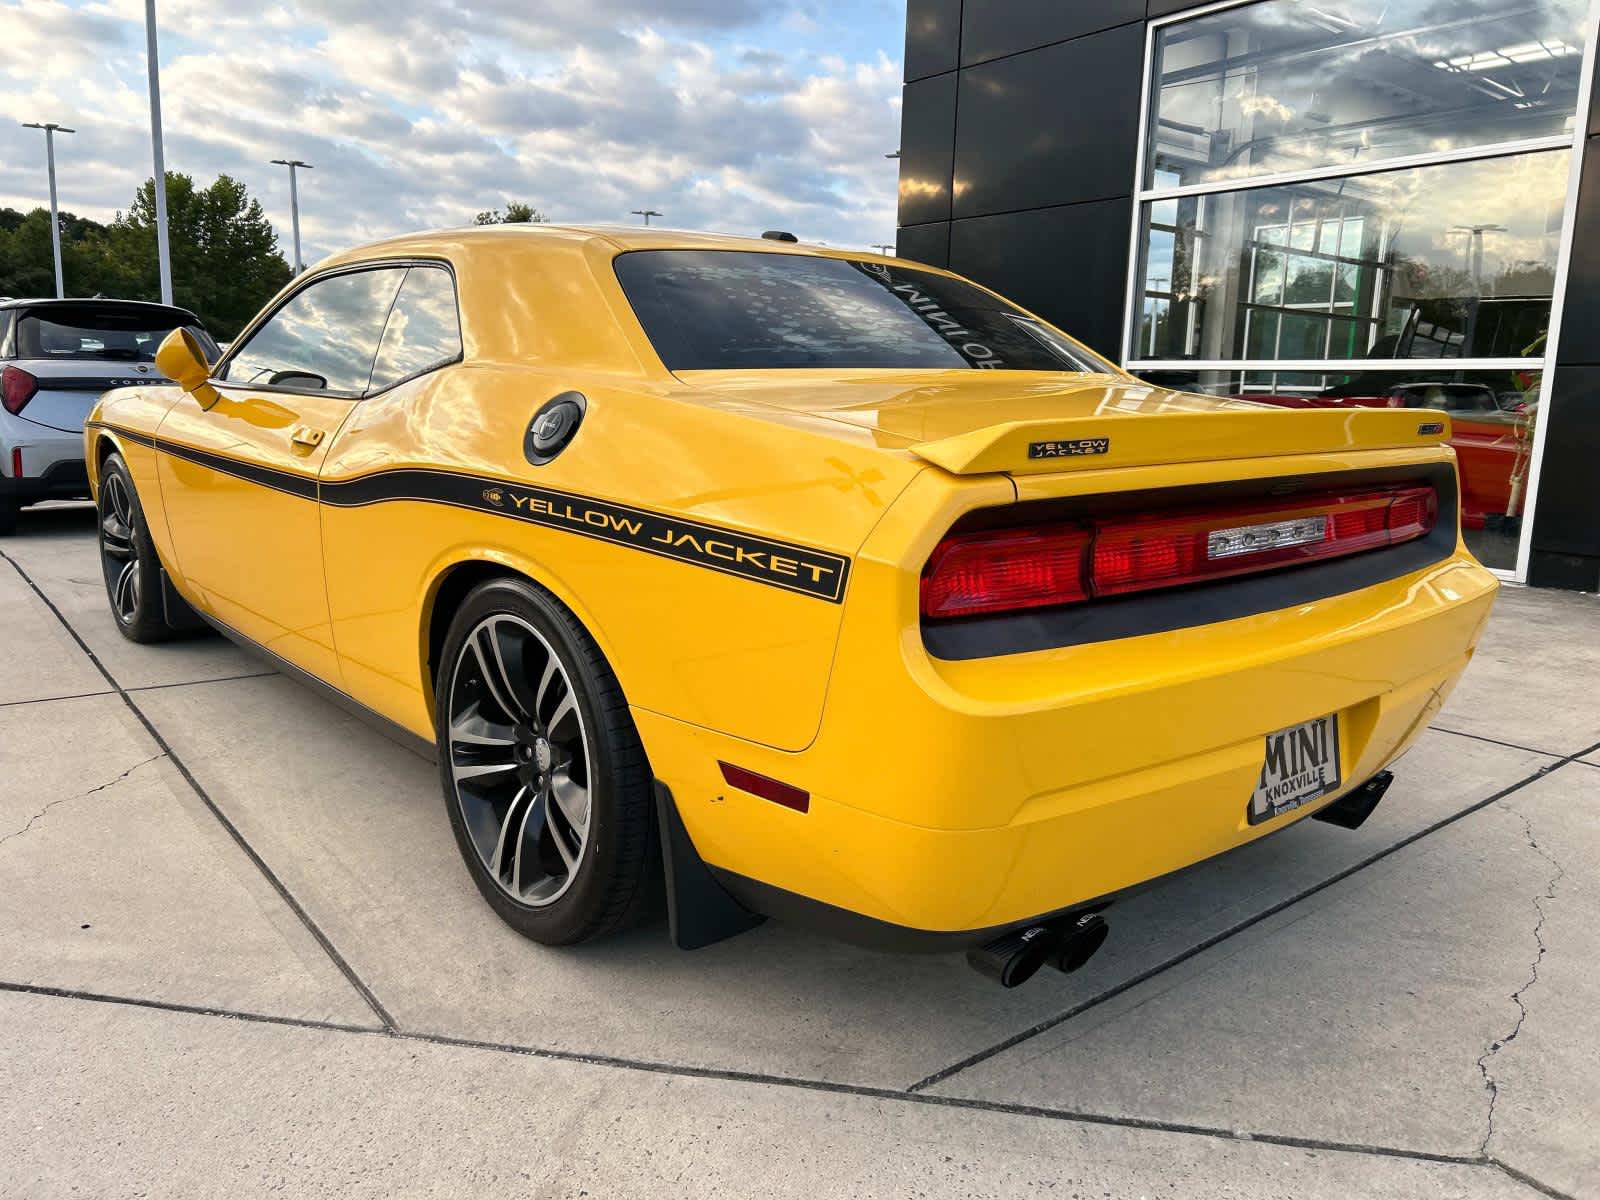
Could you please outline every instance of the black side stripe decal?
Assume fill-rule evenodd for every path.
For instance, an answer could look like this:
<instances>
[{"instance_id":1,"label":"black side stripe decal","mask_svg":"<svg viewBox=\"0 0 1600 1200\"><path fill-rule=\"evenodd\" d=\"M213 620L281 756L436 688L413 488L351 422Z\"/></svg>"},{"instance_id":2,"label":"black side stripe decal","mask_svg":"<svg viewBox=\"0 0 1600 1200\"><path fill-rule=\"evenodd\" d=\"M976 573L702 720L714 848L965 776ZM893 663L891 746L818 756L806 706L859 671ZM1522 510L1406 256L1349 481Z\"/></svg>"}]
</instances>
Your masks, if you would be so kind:
<instances>
[{"instance_id":1,"label":"black side stripe decal","mask_svg":"<svg viewBox=\"0 0 1600 1200\"><path fill-rule=\"evenodd\" d=\"M181 459L297 497L316 500L343 509L394 501L434 503L516 519L628 547L834 603L842 602L851 560L837 554L686 519L560 491L470 474L423 468L396 468L319 484L316 479L237 460L99 422L90 423Z\"/></svg>"},{"instance_id":2,"label":"black side stripe decal","mask_svg":"<svg viewBox=\"0 0 1600 1200\"><path fill-rule=\"evenodd\" d=\"M174 443L166 439L155 439L158 448L164 453L268 488L313 501L317 500L318 484L315 476L305 476L260 465L248 463L222 455Z\"/></svg>"},{"instance_id":3,"label":"black side stripe decal","mask_svg":"<svg viewBox=\"0 0 1600 1200\"><path fill-rule=\"evenodd\" d=\"M99 421L86 421L85 426L91 428L103 428L115 433L126 440L148 448L154 448L156 441L153 437Z\"/></svg>"}]
</instances>

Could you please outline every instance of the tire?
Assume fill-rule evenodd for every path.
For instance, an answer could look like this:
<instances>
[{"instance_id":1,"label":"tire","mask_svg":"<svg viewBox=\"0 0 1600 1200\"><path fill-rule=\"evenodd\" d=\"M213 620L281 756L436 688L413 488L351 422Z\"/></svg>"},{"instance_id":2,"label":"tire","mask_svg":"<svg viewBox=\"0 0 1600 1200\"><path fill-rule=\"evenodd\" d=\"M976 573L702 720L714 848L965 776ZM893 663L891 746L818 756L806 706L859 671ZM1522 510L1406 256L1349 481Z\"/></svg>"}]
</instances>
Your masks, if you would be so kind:
<instances>
[{"instance_id":1,"label":"tire","mask_svg":"<svg viewBox=\"0 0 1600 1200\"><path fill-rule=\"evenodd\" d=\"M98 518L98 541L109 606L118 628L124 637L139 644L171 639L173 632L166 623L162 606L161 565L129 471L121 455L114 452L104 460L96 502Z\"/></svg>"},{"instance_id":2,"label":"tire","mask_svg":"<svg viewBox=\"0 0 1600 1200\"><path fill-rule=\"evenodd\" d=\"M525 580L508 578L482 583L467 596L453 618L439 661L435 703L441 788L457 845L480 893L508 925L535 942L567 946L592 939L627 925L644 904L654 839L652 777L618 681L591 636L555 598Z\"/></svg>"},{"instance_id":3,"label":"tire","mask_svg":"<svg viewBox=\"0 0 1600 1200\"><path fill-rule=\"evenodd\" d=\"M19 514L19 505L13 501L7 500L0 500L0 536L8 536L15 533Z\"/></svg>"}]
</instances>

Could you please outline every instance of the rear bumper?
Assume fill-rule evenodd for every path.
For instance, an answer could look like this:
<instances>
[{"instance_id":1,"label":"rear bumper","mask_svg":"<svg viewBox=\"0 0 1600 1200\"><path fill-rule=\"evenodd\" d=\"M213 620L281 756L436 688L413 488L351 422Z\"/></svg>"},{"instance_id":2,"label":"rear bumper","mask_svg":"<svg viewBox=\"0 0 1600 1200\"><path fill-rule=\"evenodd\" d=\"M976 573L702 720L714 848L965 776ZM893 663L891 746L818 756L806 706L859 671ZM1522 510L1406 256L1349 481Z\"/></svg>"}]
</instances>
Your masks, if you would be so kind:
<instances>
[{"instance_id":1,"label":"rear bumper","mask_svg":"<svg viewBox=\"0 0 1600 1200\"><path fill-rule=\"evenodd\" d=\"M81 455L74 461L57 461L46 467L41 475L25 475L20 478L0 475L0 499L20 505L55 499L87 499L90 495L86 470Z\"/></svg>"},{"instance_id":2,"label":"rear bumper","mask_svg":"<svg viewBox=\"0 0 1600 1200\"><path fill-rule=\"evenodd\" d=\"M1361 592L1286 611L1159 635L969 663L934 663L906 638L887 656L853 640L854 613L847 620L822 729L809 749L788 755L642 710L636 715L653 767L671 787L697 851L744 904L777 916L801 916L847 938L912 948L957 946L1010 926L1089 905L1247 844L1311 815L1379 772L1405 749L1438 710L1473 653L1498 583L1463 551L1442 563ZM1264 734L1330 712L1340 713L1344 787L1322 800L1252 827L1246 805L1262 766ZM801 814L728 787L720 776L721 759L809 790L810 810Z\"/></svg>"},{"instance_id":3,"label":"rear bumper","mask_svg":"<svg viewBox=\"0 0 1600 1200\"><path fill-rule=\"evenodd\" d=\"M0 484L0 498L16 504L26 504L49 499L76 499L89 497L82 434L58 430L0 412ZM14 472L19 455L22 468L20 476Z\"/></svg>"}]
</instances>

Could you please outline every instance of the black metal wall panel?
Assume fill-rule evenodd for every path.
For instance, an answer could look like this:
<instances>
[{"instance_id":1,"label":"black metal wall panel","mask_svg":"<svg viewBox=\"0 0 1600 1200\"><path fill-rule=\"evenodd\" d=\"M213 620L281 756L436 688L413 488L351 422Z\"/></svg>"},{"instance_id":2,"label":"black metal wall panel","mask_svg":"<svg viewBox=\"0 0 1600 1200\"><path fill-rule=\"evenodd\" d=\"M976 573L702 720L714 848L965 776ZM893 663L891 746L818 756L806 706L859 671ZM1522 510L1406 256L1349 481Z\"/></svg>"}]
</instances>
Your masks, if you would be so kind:
<instances>
[{"instance_id":1,"label":"black metal wall panel","mask_svg":"<svg viewBox=\"0 0 1600 1200\"><path fill-rule=\"evenodd\" d=\"M1560 364L1600 364L1600 138L1588 138L1586 147L1572 242L1572 250L1557 353Z\"/></svg>"},{"instance_id":2,"label":"black metal wall panel","mask_svg":"<svg viewBox=\"0 0 1600 1200\"><path fill-rule=\"evenodd\" d=\"M1535 549L1555 553L1593 556L1600 563L1600 488L1595 487L1594 468L1600 457L1600 365L1558 366L1551 391L1554 397L1546 418L1550 421L1541 471L1541 484L1533 543Z\"/></svg>"},{"instance_id":3,"label":"black metal wall panel","mask_svg":"<svg viewBox=\"0 0 1600 1200\"><path fill-rule=\"evenodd\" d=\"M1198 7L1211 2L1211 0L1148 0L1146 12L1149 18L1154 19L1180 12L1186 9Z\"/></svg>"},{"instance_id":4,"label":"black metal wall panel","mask_svg":"<svg viewBox=\"0 0 1600 1200\"><path fill-rule=\"evenodd\" d=\"M1093 2L1053 0L965 0L961 17L960 59L963 67L1144 19L1146 0L1097 0Z\"/></svg>"},{"instance_id":5,"label":"black metal wall panel","mask_svg":"<svg viewBox=\"0 0 1600 1200\"><path fill-rule=\"evenodd\" d=\"M903 227L898 232L896 253L899 257L943 268L949 267L950 222L937 222L929 224Z\"/></svg>"},{"instance_id":6,"label":"black metal wall panel","mask_svg":"<svg viewBox=\"0 0 1600 1200\"><path fill-rule=\"evenodd\" d=\"M933 75L954 70L957 65L961 34L962 0L907 0L907 25L904 66L904 77L907 82Z\"/></svg>"},{"instance_id":7,"label":"black metal wall panel","mask_svg":"<svg viewBox=\"0 0 1600 1200\"><path fill-rule=\"evenodd\" d=\"M1119 357L1132 200L1123 198L960 220L951 224L949 266L1029 308L1110 358Z\"/></svg>"},{"instance_id":8,"label":"black metal wall panel","mask_svg":"<svg viewBox=\"0 0 1600 1200\"><path fill-rule=\"evenodd\" d=\"M1591 590L1600 589L1600 488L1595 481L1595 464L1600 461L1600 136L1587 139L1573 232L1572 249L1557 352L1558 366L1552 379L1545 380L1546 403L1540 418L1548 423L1531 543L1530 584Z\"/></svg>"},{"instance_id":9,"label":"black metal wall panel","mask_svg":"<svg viewBox=\"0 0 1600 1200\"><path fill-rule=\"evenodd\" d=\"M951 184L956 113L957 75L952 73L905 84L903 98L898 221L903 226L950 219L951 211Z\"/></svg>"},{"instance_id":10,"label":"black metal wall panel","mask_svg":"<svg viewBox=\"0 0 1600 1200\"><path fill-rule=\"evenodd\" d=\"M1128 195L1133 185L1143 44L1142 25L1124 26L960 71L959 114L956 133L954 217L964 217Z\"/></svg>"}]
</instances>

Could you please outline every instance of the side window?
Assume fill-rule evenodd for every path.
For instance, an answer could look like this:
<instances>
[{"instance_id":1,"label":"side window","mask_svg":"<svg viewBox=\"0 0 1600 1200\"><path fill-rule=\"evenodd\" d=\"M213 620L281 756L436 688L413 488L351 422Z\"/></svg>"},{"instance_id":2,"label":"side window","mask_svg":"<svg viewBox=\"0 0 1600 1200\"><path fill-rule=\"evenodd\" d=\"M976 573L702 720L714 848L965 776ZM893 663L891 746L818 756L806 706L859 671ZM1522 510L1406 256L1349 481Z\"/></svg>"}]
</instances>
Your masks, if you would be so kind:
<instances>
[{"instance_id":1,"label":"side window","mask_svg":"<svg viewBox=\"0 0 1600 1200\"><path fill-rule=\"evenodd\" d=\"M376 392L461 357L462 345L453 276L443 267L419 266L410 269L394 303L377 352L368 390Z\"/></svg>"},{"instance_id":2,"label":"side window","mask_svg":"<svg viewBox=\"0 0 1600 1200\"><path fill-rule=\"evenodd\" d=\"M282 386L304 391L324 391L358 396L366 391L377 349L391 305L406 271L397 267L335 275L311 284L286 303L245 343L226 366L223 378L232 383Z\"/></svg>"}]
</instances>

